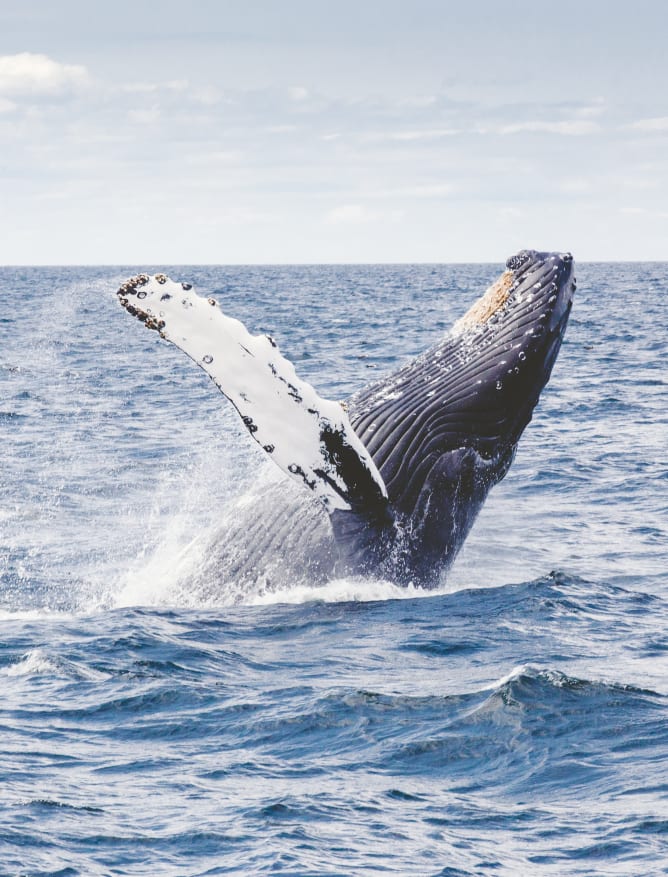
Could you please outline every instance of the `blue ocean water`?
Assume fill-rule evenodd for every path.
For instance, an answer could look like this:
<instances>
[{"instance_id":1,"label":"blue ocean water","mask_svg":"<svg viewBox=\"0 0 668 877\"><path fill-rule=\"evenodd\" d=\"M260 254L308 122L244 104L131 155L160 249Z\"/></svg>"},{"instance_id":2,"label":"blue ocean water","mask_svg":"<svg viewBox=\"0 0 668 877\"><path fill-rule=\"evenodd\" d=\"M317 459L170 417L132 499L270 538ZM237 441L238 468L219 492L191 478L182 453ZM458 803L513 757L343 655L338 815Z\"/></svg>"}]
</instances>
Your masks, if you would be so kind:
<instances>
[{"instance_id":1,"label":"blue ocean water","mask_svg":"<svg viewBox=\"0 0 668 877\"><path fill-rule=\"evenodd\" d=\"M227 507L271 469L208 379L179 352L133 321L118 307L114 291L137 267L0 268L0 440L2 451L0 522L0 875L381 875L655 875L668 873L668 334L665 313L668 264L578 265L578 292L561 356L508 476L492 493L449 577L431 591L401 590L386 581L340 580L321 588L288 583L276 593L237 590L192 576ZM257 332L270 332L301 374L328 397L341 398L434 342L499 272L498 265L170 267L171 277L189 280Z\"/></svg>"}]
</instances>

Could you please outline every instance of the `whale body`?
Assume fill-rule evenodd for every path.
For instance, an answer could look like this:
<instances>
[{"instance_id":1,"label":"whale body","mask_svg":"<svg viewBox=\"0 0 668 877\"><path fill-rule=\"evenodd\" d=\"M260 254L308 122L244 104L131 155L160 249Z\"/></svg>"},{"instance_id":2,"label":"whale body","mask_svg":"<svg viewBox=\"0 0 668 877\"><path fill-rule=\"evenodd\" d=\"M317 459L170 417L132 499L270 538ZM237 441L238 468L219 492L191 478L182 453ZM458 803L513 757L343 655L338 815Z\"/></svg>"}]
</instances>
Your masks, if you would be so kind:
<instances>
[{"instance_id":1,"label":"whale body","mask_svg":"<svg viewBox=\"0 0 668 877\"><path fill-rule=\"evenodd\" d=\"M176 283L164 275L132 277L117 292L126 310L193 358L235 407L249 433L284 475L263 487L252 503L246 499L227 515L204 575L238 584L251 581L270 590L300 579L315 583L346 575L378 576L401 585L434 586L457 555L489 491L508 471L520 438L549 379L567 324L575 289L574 266L571 254L524 250L509 259L501 276L439 342L397 371L364 388L343 403L324 399L298 375L269 336L252 336L240 322L224 314L215 300L197 296L189 283Z\"/></svg>"}]
</instances>

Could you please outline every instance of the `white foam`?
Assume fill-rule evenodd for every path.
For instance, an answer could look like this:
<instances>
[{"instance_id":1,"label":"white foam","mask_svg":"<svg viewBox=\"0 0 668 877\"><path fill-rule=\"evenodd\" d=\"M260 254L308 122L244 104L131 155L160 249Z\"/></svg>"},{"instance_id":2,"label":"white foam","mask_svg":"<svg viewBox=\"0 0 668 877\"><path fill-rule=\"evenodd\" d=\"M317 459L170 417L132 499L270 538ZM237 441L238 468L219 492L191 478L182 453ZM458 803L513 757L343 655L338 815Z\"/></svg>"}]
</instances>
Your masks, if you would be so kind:
<instances>
[{"instance_id":1,"label":"white foam","mask_svg":"<svg viewBox=\"0 0 668 877\"><path fill-rule=\"evenodd\" d=\"M55 620L64 620L75 617L70 611L57 611L50 608L38 608L40 609L18 610L4 609L0 610L0 621L32 621Z\"/></svg>"},{"instance_id":2,"label":"white foam","mask_svg":"<svg viewBox=\"0 0 668 877\"><path fill-rule=\"evenodd\" d=\"M183 530L180 515L169 522L163 533L163 539L153 547L146 545L139 556L121 578L119 592L114 599L114 607L119 608L144 605L149 606L167 605L193 608L207 602L198 599L197 594L190 594L185 585L195 572L202 554L198 548L207 542L202 534L196 536L184 545L180 542Z\"/></svg>"},{"instance_id":3,"label":"white foam","mask_svg":"<svg viewBox=\"0 0 668 877\"><path fill-rule=\"evenodd\" d=\"M9 677L52 676L95 681L109 679L109 674L94 669L66 659L50 657L42 648L29 651L19 660L0 669L0 675Z\"/></svg>"},{"instance_id":4,"label":"white foam","mask_svg":"<svg viewBox=\"0 0 668 877\"><path fill-rule=\"evenodd\" d=\"M497 680L489 684L485 689L492 690L497 690L502 687L525 675L534 675L539 672L535 666L530 664L522 664L514 667L509 673Z\"/></svg>"},{"instance_id":5,"label":"white foam","mask_svg":"<svg viewBox=\"0 0 668 877\"><path fill-rule=\"evenodd\" d=\"M388 581L358 577L334 579L325 585L317 586L300 585L262 594L251 596L244 602L248 605L295 604L314 602L336 603L345 602L368 602L432 597L444 592L437 590L427 590L410 585L406 587L399 586Z\"/></svg>"},{"instance_id":6,"label":"white foam","mask_svg":"<svg viewBox=\"0 0 668 877\"><path fill-rule=\"evenodd\" d=\"M36 649L25 654L18 662L10 664L0 669L0 674L11 677L21 676L44 675L53 675L58 674L59 670L58 666L42 649Z\"/></svg>"}]
</instances>

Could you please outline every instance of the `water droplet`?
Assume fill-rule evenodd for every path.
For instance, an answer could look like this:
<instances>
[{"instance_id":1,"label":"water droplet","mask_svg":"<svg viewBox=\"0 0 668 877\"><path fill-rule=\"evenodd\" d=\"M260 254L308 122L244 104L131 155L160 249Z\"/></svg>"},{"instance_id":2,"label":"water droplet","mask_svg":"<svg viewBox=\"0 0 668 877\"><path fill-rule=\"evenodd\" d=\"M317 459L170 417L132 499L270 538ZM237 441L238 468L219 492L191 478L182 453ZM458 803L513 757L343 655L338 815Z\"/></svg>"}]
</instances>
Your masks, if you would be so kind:
<instances>
[{"instance_id":1,"label":"water droplet","mask_svg":"<svg viewBox=\"0 0 668 877\"><path fill-rule=\"evenodd\" d=\"M501 380L497 380L496 383L496 388L497 390L501 390L503 386L503 384Z\"/></svg>"},{"instance_id":2,"label":"water droplet","mask_svg":"<svg viewBox=\"0 0 668 877\"><path fill-rule=\"evenodd\" d=\"M207 364L211 364L213 362L213 358L212 356L208 354L204 356L202 361Z\"/></svg>"},{"instance_id":3,"label":"water droplet","mask_svg":"<svg viewBox=\"0 0 668 877\"><path fill-rule=\"evenodd\" d=\"M141 290L137 292L137 298L141 299L145 299L147 295L146 291L142 290Z\"/></svg>"}]
</instances>

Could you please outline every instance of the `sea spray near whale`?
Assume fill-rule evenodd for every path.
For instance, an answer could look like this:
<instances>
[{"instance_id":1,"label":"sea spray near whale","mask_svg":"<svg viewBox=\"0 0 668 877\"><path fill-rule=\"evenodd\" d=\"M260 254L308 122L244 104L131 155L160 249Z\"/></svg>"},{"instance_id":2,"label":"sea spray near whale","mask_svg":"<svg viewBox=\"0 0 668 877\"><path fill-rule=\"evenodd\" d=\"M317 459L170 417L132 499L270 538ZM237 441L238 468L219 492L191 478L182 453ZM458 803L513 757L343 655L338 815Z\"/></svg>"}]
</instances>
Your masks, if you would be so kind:
<instances>
[{"instance_id":1,"label":"sea spray near whale","mask_svg":"<svg viewBox=\"0 0 668 877\"><path fill-rule=\"evenodd\" d=\"M505 272L442 340L405 367L355 394L344 404L322 399L280 354L272 338L250 335L242 324L224 315L216 301L195 296L190 285L171 282L165 275L140 275L124 283L118 293L124 308L193 358L237 408L249 433L299 489L290 489L286 479L263 488L256 502L245 502L229 515L208 574L229 581L260 581L269 591L303 576L313 583L344 575L375 575L403 584L433 586L459 550L490 488L507 473L519 439L548 380L565 331L575 287L571 255L523 251L508 260Z\"/></svg>"}]
</instances>

